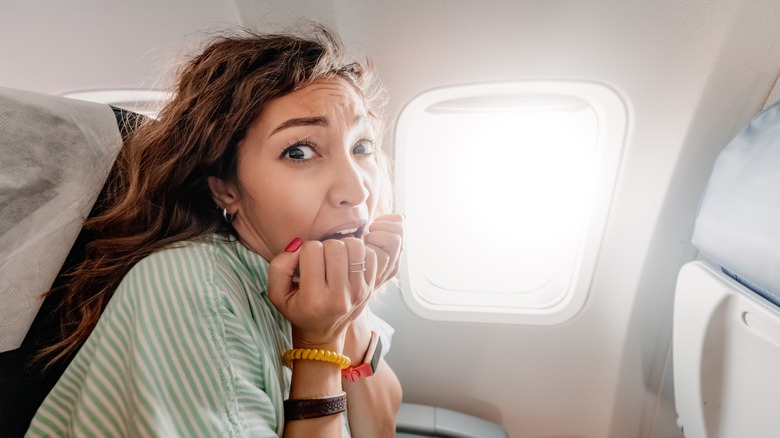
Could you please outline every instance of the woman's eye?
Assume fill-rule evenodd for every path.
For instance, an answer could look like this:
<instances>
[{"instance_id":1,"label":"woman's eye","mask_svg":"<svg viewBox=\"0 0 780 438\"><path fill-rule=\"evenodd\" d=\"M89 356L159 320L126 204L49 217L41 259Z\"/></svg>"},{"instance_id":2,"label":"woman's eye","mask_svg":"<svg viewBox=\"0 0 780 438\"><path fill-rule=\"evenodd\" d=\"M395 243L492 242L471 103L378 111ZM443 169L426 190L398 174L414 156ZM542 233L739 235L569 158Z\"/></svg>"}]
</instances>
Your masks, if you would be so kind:
<instances>
[{"instance_id":1,"label":"woman's eye","mask_svg":"<svg viewBox=\"0 0 780 438\"><path fill-rule=\"evenodd\" d=\"M285 158L292 160L306 160L314 158L316 154L314 149L311 145L297 144L289 147L285 149L282 156Z\"/></svg>"},{"instance_id":2,"label":"woman's eye","mask_svg":"<svg viewBox=\"0 0 780 438\"><path fill-rule=\"evenodd\" d=\"M371 155L374 151L374 145L373 141L369 140L362 140L357 143L353 149L353 155Z\"/></svg>"}]
</instances>

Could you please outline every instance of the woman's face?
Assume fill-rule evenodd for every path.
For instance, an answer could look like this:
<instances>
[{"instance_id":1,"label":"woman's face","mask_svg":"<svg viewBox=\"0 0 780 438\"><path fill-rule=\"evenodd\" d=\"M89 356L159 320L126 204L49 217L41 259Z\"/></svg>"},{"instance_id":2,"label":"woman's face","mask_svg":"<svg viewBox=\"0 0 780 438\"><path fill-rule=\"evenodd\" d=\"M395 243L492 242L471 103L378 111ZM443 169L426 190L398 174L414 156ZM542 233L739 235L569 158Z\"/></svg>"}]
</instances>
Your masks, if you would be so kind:
<instances>
[{"instance_id":1,"label":"woman's face","mask_svg":"<svg viewBox=\"0 0 780 438\"><path fill-rule=\"evenodd\" d=\"M296 236L306 240L320 240L350 236L361 238L376 209L380 189L381 171L374 153L377 138L361 98L350 84L341 79L318 80L306 87L270 101L250 126L238 149L237 184L225 183L234 194L226 204L229 212L236 214L233 225L242 243L270 261Z\"/></svg>"}]
</instances>

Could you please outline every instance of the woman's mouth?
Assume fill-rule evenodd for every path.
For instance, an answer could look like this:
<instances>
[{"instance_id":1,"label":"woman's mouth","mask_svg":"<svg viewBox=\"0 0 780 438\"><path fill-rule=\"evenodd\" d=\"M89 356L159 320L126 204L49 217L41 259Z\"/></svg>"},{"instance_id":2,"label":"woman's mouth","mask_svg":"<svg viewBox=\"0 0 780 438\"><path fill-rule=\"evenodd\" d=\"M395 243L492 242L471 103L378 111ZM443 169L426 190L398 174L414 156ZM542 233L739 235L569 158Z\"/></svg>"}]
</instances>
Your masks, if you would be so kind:
<instances>
[{"instance_id":1,"label":"woman's mouth","mask_svg":"<svg viewBox=\"0 0 780 438\"><path fill-rule=\"evenodd\" d=\"M352 237L359 239L362 237L364 230L364 226L360 226L358 227L352 227L343 229L327 235L320 239L322 241L330 239L342 239Z\"/></svg>"}]
</instances>

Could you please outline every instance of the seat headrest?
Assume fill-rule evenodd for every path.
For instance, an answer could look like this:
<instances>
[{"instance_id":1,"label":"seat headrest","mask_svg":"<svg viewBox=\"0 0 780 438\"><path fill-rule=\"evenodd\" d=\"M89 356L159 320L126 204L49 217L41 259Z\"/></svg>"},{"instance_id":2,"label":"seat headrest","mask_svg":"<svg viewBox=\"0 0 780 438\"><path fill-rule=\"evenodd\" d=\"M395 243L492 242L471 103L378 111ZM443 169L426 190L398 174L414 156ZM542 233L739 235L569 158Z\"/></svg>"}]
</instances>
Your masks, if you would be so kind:
<instances>
[{"instance_id":1,"label":"seat headrest","mask_svg":"<svg viewBox=\"0 0 780 438\"><path fill-rule=\"evenodd\" d=\"M703 256L721 266L725 272L774 303L780 306L780 101L758 114L725 148L717 158L701 204L693 235L693 242Z\"/></svg>"},{"instance_id":2,"label":"seat headrest","mask_svg":"<svg viewBox=\"0 0 780 438\"><path fill-rule=\"evenodd\" d=\"M0 352L19 348L43 300L41 294L50 288L69 252L104 183L122 143L116 120L111 106L18 90L0 88L0 304Z\"/></svg>"}]
</instances>

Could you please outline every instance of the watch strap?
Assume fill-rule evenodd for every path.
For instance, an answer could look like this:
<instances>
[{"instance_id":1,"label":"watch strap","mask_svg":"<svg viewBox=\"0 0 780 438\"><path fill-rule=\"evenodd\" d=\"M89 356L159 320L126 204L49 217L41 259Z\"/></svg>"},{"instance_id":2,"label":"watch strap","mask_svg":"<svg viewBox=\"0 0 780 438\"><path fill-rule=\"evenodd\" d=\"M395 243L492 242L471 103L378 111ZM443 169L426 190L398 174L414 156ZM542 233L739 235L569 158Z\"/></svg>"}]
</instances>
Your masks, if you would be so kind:
<instances>
[{"instance_id":1,"label":"watch strap","mask_svg":"<svg viewBox=\"0 0 780 438\"><path fill-rule=\"evenodd\" d=\"M369 345L362 363L358 365L342 369L342 378L350 382L354 382L363 378L369 377L374 374L381 359L382 346L380 337L377 332L373 331L372 330Z\"/></svg>"}]
</instances>

